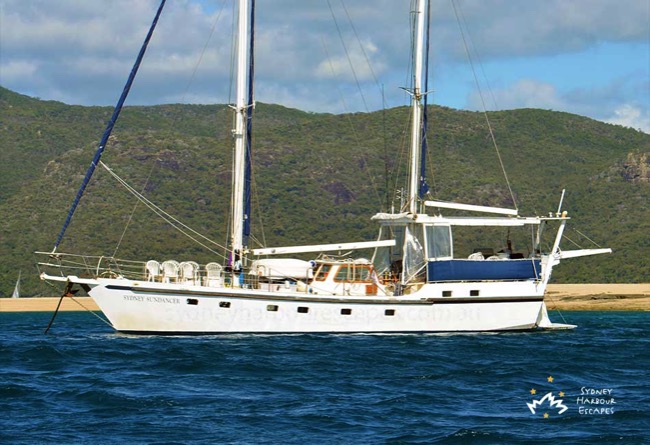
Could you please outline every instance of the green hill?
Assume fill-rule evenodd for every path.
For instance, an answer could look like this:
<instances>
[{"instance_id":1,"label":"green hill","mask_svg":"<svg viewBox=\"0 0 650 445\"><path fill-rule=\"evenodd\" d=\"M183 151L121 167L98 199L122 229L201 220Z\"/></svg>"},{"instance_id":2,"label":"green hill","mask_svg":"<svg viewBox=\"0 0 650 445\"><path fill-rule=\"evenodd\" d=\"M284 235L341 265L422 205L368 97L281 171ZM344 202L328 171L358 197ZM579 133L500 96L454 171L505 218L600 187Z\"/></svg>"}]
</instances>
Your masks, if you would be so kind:
<instances>
[{"instance_id":1,"label":"green hill","mask_svg":"<svg viewBox=\"0 0 650 445\"><path fill-rule=\"evenodd\" d=\"M650 175L649 171L650 135L571 114L540 110L524 109L489 113L502 158L521 214L544 214L556 210L563 187L567 189L563 207L573 218L566 236L580 245L594 247L584 236L614 249L614 254L564 261L554 273L554 282L648 282L650 266ZM375 239L376 227L369 217L395 203L392 192L405 186L409 110L402 107L377 112L337 115L312 113L259 103L255 110L254 197L253 221L256 241L269 246L336 242ZM82 107L31 98L0 88L0 199L1 229L0 296L9 296L18 273L22 269L24 295L57 293L38 279L34 251L50 251L113 109L106 107ZM230 109L224 105L166 105L125 108L102 159L120 176L157 205L201 233L224 245L227 238L232 142ZM101 166L95 173L59 251L144 260L148 258L209 261L215 256L172 229L142 204L138 204ZM429 132L429 181L434 198L483 205L512 206L510 196L482 114L431 106Z\"/></svg>"}]
</instances>

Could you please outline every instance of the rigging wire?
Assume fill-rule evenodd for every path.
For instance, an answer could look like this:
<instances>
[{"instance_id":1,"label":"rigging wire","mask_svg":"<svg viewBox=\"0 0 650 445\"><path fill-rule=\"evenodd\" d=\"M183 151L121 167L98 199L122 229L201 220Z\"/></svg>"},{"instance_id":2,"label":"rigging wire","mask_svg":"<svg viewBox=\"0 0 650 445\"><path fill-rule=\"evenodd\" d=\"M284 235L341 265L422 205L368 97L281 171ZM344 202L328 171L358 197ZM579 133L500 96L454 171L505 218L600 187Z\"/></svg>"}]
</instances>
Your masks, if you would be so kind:
<instances>
[{"instance_id":1,"label":"rigging wire","mask_svg":"<svg viewBox=\"0 0 650 445\"><path fill-rule=\"evenodd\" d=\"M469 41L470 43L470 49L473 49L474 56L477 60L480 68L483 79L486 84L488 92L492 101L495 110L498 110L499 108L488 78L486 73L478 51L477 51L472 38L463 13L463 10L459 8L458 12Z\"/></svg>"},{"instance_id":2,"label":"rigging wire","mask_svg":"<svg viewBox=\"0 0 650 445\"><path fill-rule=\"evenodd\" d=\"M600 248L602 248L602 246L600 245L585 234L578 230L577 228L573 227L573 230L588 240L596 246Z\"/></svg>"},{"instance_id":3,"label":"rigging wire","mask_svg":"<svg viewBox=\"0 0 650 445\"><path fill-rule=\"evenodd\" d=\"M63 299L66 296L72 300L84 309L89 312L101 321L109 326L113 329L113 325L106 319L101 316L95 311L91 310L85 306L72 295L63 295L60 299L57 307L57 311ZM44 279L44 283L55 289L58 293L59 289L55 285L48 281ZM54 316L50 322L45 332L46 335L52 325L54 321Z\"/></svg>"},{"instance_id":4,"label":"rigging wire","mask_svg":"<svg viewBox=\"0 0 650 445\"><path fill-rule=\"evenodd\" d=\"M236 55L236 44L237 46L236 31L237 28L236 23L237 15L234 10L235 6L233 1L233 9L231 27L231 58L230 62L229 83L228 104L233 104L232 96L233 98L233 90L235 75L235 69L236 65L235 61ZM234 122L234 116L233 118L233 124Z\"/></svg>"},{"instance_id":5,"label":"rigging wire","mask_svg":"<svg viewBox=\"0 0 650 445\"><path fill-rule=\"evenodd\" d=\"M133 209L126 223L121 236L117 243L112 256L115 257L117 256L117 253L126 234L135 213L141 201L137 200L134 205ZM154 161L147 177L140 193L143 194L148 184L152 174L156 166L156 162Z\"/></svg>"},{"instance_id":6,"label":"rigging wire","mask_svg":"<svg viewBox=\"0 0 650 445\"><path fill-rule=\"evenodd\" d=\"M225 249L225 247L208 238L180 221L160 208L136 190L120 177L102 161L100 161L100 165L115 179L146 206L177 230L195 242L216 255L224 257L223 255L217 252L198 239L197 238L200 238L220 249ZM197 237L190 235L190 233L194 234Z\"/></svg>"},{"instance_id":7,"label":"rigging wire","mask_svg":"<svg viewBox=\"0 0 650 445\"><path fill-rule=\"evenodd\" d=\"M397 154L396 164L398 167L393 173L393 201L400 199L399 204L400 210L407 202L403 202L404 190L408 189L408 174L406 170L411 167L407 167L408 162L403 161L409 156L409 145L410 131L412 124L413 115L409 108L410 117L404 124L404 128L402 132L402 139L399 145L400 149ZM404 85L414 85L414 63L416 55L416 28L417 16L415 0L411 1L409 20L410 40L410 59L405 77ZM405 88L401 88L404 92L404 96L410 103L411 97ZM400 177L403 182L400 188Z\"/></svg>"},{"instance_id":8,"label":"rigging wire","mask_svg":"<svg viewBox=\"0 0 650 445\"><path fill-rule=\"evenodd\" d=\"M227 0L223 0L221 7L214 21L211 29L209 34L191 74L190 78L184 91L180 103L185 103L186 97L189 90L194 80L199 67L201 64L206 51L218 24L225 7Z\"/></svg>"},{"instance_id":9,"label":"rigging wire","mask_svg":"<svg viewBox=\"0 0 650 445\"><path fill-rule=\"evenodd\" d=\"M456 0L451 0L451 2L454 12L461 34L466 54L470 65L482 105L484 114L492 142L497 155L498 160L508 188L514 206L518 211L518 206L506 172L505 168L488 115L485 101L476 72L473 59L470 51L468 45L465 31L464 31L456 4Z\"/></svg>"},{"instance_id":10,"label":"rigging wire","mask_svg":"<svg viewBox=\"0 0 650 445\"><path fill-rule=\"evenodd\" d=\"M249 239L257 243L259 247L263 247L267 245L266 242L263 214L260 204L261 200L258 191L259 189L257 185L253 160L253 149L249 153L249 161L251 168L251 190L255 197L252 204L255 206L255 214L258 222L256 225L260 227L260 233L262 238L261 242L252 232L249 236ZM254 139L250 142L254 147ZM253 107L253 113L256 111Z\"/></svg>"},{"instance_id":11,"label":"rigging wire","mask_svg":"<svg viewBox=\"0 0 650 445\"><path fill-rule=\"evenodd\" d=\"M345 13L351 28L356 38L360 48L363 54L369 69L371 73L377 87L381 89L379 81L375 73L369 58L367 54L359 36L345 4L343 0L341 0L341 4ZM382 95L382 106L383 104L383 97Z\"/></svg>"},{"instance_id":12,"label":"rigging wire","mask_svg":"<svg viewBox=\"0 0 650 445\"><path fill-rule=\"evenodd\" d=\"M340 96L345 112L346 117L352 131L352 136L355 140L356 146L361 146L361 142L358 138L357 130L352 120L352 116L348 108L343 94L340 88L337 85L336 88ZM364 162L364 166L363 170L367 173L370 184L376 198L381 206L381 197L374 177L370 173L367 167L367 161L365 156L360 157ZM322 41L324 49L332 75L336 74L329 54L325 41ZM317 154L325 164L329 164L324 156L318 150ZM348 188L346 184L343 184L350 193L354 192Z\"/></svg>"},{"instance_id":13,"label":"rigging wire","mask_svg":"<svg viewBox=\"0 0 650 445\"><path fill-rule=\"evenodd\" d=\"M339 38L340 39L354 78L365 108L366 112L370 112L366 102L365 97L362 91L360 83L355 69L354 68L348 49L343 38L341 30L335 16L330 0L327 0L328 6L333 20L336 27Z\"/></svg>"},{"instance_id":14,"label":"rigging wire","mask_svg":"<svg viewBox=\"0 0 650 445\"><path fill-rule=\"evenodd\" d=\"M384 146L384 173L386 192L386 212L390 209L389 179L389 174L390 174L388 162L388 154L386 130L386 103L384 87L380 83L377 77L364 46L363 45L345 4L344 0L341 0L341 4L353 32L361 50L376 85L380 91L381 95L382 115L382 123ZM380 199L380 206L381 204L381 197Z\"/></svg>"},{"instance_id":15,"label":"rigging wire","mask_svg":"<svg viewBox=\"0 0 650 445\"><path fill-rule=\"evenodd\" d=\"M60 244L88 184L96 168L100 161L113 129L118 119L132 86L138 71L154 32L161 14L165 5L166 0L161 0L161 2L147 34L141 47L135 62L128 77L119 99L115 106L111 117L107 125L91 163L69 211L65 221L56 241L52 252L55 252Z\"/></svg>"},{"instance_id":16,"label":"rigging wire","mask_svg":"<svg viewBox=\"0 0 650 445\"><path fill-rule=\"evenodd\" d=\"M574 241L566 235L564 234L563 233L562 238L565 239L575 246L579 248L583 247L578 244L578 243Z\"/></svg>"},{"instance_id":17,"label":"rigging wire","mask_svg":"<svg viewBox=\"0 0 650 445\"><path fill-rule=\"evenodd\" d=\"M386 206L384 210L389 213L391 205L391 199L389 189L390 177L391 171L389 167L389 162L388 149L386 127L387 129L386 112L386 107L385 94L383 84L381 89L382 105L382 125L383 147L384 173L384 182L385 190Z\"/></svg>"},{"instance_id":18,"label":"rigging wire","mask_svg":"<svg viewBox=\"0 0 650 445\"><path fill-rule=\"evenodd\" d=\"M194 82L195 77L201 64L210 42L225 8L226 0L222 0L221 7L213 23L209 34L206 40L201 52L183 92L180 103L185 103L188 92ZM132 221L135 213L141 201L139 199L134 205L133 209L130 214L119 240L118 241L113 253L113 257L116 257L118 251ZM145 190L148 184L157 164L154 162L150 170L140 193L143 196ZM174 120L175 124L179 122L179 118L177 114Z\"/></svg>"}]
</instances>

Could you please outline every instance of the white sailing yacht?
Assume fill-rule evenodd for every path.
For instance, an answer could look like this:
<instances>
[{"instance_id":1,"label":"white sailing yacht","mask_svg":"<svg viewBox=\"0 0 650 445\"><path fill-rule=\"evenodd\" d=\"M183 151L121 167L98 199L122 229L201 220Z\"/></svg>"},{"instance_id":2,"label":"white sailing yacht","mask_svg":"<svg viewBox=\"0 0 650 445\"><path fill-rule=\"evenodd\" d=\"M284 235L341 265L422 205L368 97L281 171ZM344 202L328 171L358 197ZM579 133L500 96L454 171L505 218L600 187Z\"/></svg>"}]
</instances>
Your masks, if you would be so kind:
<instances>
[{"instance_id":1,"label":"white sailing yacht","mask_svg":"<svg viewBox=\"0 0 650 445\"><path fill-rule=\"evenodd\" d=\"M568 328L573 326L551 323L544 302L544 293L554 267L567 258L611 252L611 249L561 250L560 243L569 217L561 207L546 216L522 217L517 210L430 200L421 197L421 145L423 137L423 77L426 0L418 1L414 15L417 40L413 71L413 85L408 91L412 98L412 118L408 196L402 208L392 213L378 213L371 218L380 226L377 241L252 249L247 246L247 163L250 140L246 130L253 104L248 65L251 61L251 0L240 0L238 14L237 101L234 107L235 170L233 176L230 264L147 260L139 263L120 264L116 259L104 257L83 261L94 266L81 271L42 272L42 279L67 283L66 292L76 285L85 288L117 331L131 333L162 334L195 334L237 332L271 333L344 332L366 332L371 333L493 331ZM501 253L482 247L468 255L459 253L454 236L455 230L497 228L507 230L526 226L534 235L534 247L526 255L512 251L510 244ZM327 252L355 251L359 249L373 249L371 259L327 256ZM543 252L541 240L545 226L558 226L549 251ZM66 254L53 251L41 267L58 267L65 263ZM290 256L307 252L319 255L312 262L295 259Z\"/></svg>"}]
</instances>

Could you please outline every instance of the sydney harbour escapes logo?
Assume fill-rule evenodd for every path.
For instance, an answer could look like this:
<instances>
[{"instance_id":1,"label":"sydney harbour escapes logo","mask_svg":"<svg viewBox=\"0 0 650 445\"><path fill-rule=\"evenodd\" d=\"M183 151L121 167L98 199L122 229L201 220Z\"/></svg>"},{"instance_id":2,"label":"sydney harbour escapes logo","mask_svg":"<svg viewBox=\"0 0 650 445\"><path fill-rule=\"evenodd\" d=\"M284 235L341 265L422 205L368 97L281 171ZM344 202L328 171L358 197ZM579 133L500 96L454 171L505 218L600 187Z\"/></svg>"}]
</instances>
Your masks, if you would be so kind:
<instances>
[{"instance_id":1,"label":"sydney harbour escapes logo","mask_svg":"<svg viewBox=\"0 0 650 445\"><path fill-rule=\"evenodd\" d=\"M548 418L553 414L560 415L567 411L568 407L564 403L562 398L566 395L563 391L559 391L555 397L553 391L549 391L539 399L534 399L529 403L527 405L531 412L531 413L535 415L543 412L543 417ZM536 396L538 391L535 387L530 390L531 395ZM551 375L547 379L547 383L553 383L554 379Z\"/></svg>"},{"instance_id":2,"label":"sydney harbour escapes logo","mask_svg":"<svg viewBox=\"0 0 650 445\"><path fill-rule=\"evenodd\" d=\"M529 392L533 397L531 401L526 404L532 414L538 416L545 418L556 417L560 416L568 411L570 406L574 406L579 415L609 415L614 414L614 407L616 400L613 395L614 391L612 388L594 388L582 386L575 397L575 405L573 396L567 396L565 391L556 389L557 384L552 376L548 376L545 385L546 389L542 390L535 388L531 388Z\"/></svg>"}]
</instances>

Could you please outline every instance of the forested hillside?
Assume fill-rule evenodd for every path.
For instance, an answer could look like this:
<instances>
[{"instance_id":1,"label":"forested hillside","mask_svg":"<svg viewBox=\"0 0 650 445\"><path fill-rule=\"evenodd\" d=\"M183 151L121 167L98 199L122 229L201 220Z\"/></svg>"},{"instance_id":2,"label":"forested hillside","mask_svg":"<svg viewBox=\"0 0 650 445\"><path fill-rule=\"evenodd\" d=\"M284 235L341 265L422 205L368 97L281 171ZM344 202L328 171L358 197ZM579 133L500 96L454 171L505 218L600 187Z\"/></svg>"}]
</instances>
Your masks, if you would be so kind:
<instances>
[{"instance_id":1,"label":"forested hillside","mask_svg":"<svg viewBox=\"0 0 650 445\"><path fill-rule=\"evenodd\" d=\"M543 110L526 109L488 113L520 214L546 214L557 209L562 189L567 190L563 207L572 218L565 247L595 247L588 239L614 249L614 254L564 261L554 273L553 282L646 282L650 280L650 135L575 115ZM393 191L404 187L409 111L405 108L342 115L316 114L261 103L256 105L254 139L254 200L253 221L256 243L269 246L373 240L377 229L370 216L400 202ZM112 111L111 107L84 107L34 99L0 88L0 278L0 296L10 296L18 272L22 269L24 295L51 295L57 292L38 280L34 251L51 250ZM147 107L125 107L102 160L118 175L167 212L222 245L226 241L231 168L231 110L225 105L167 105ZM214 255L175 231L134 198L100 166L58 251L145 260L149 258L206 261L214 259ZM433 198L482 205L513 206L483 114L431 106L429 121L429 182Z\"/></svg>"}]
</instances>

